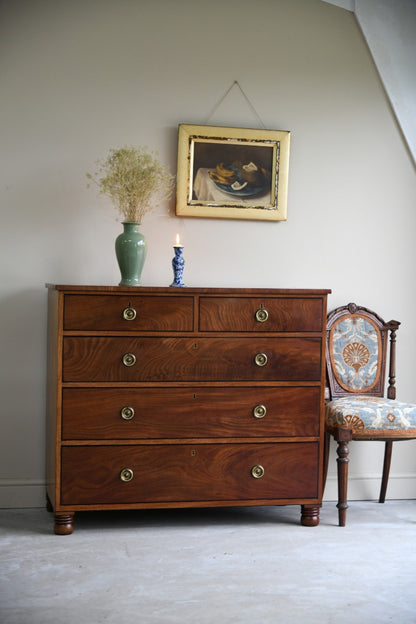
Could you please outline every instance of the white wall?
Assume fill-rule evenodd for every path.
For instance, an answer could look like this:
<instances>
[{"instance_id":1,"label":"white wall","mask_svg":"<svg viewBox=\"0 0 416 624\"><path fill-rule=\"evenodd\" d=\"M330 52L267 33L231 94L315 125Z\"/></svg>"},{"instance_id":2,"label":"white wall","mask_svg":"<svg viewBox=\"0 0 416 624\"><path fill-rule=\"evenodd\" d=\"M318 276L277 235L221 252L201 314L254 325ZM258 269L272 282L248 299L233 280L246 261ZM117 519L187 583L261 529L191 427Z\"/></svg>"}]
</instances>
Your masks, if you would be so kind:
<instances>
[{"instance_id":1,"label":"white wall","mask_svg":"<svg viewBox=\"0 0 416 624\"><path fill-rule=\"evenodd\" d=\"M416 116L414 111L416 98L416 73L414 69L416 58L416 0L323 0L330 3L354 12L374 60L409 149L416 163Z\"/></svg>"},{"instance_id":2,"label":"white wall","mask_svg":"<svg viewBox=\"0 0 416 624\"><path fill-rule=\"evenodd\" d=\"M1 375L0 506L43 505L44 450L46 299L45 283L116 284L120 280L112 246L120 228L111 204L86 187L85 172L112 146L141 143L159 151L161 158L175 171L177 126L179 122L203 124L232 81L238 80L267 128L292 131L287 222L277 223L175 218L173 201L146 217L142 226L150 247L142 281L147 285L168 285L172 278L171 262L173 238L178 231L185 245L185 279L190 286L249 286L331 288L330 309L353 300L403 322L398 337L398 397L416 402L414 372L416 368L414 263L416 173L353 13L317 0L213 0L209 3L187 0L17 0L0 5L1 135L1 196L0 265ZM376 497L383 445L356 443L351 454L351 498ZM393 458L390 497L416 497L415 442L402 443ZM213 125L258 126L257 118L235 88L209 121ZM335 498L334 453L325 497Z\"/></svg>"},{"instance_id":3,"label":"white wall","mask_svg":"<svg viewBox=\"0 0 416 624\"><path fill-rule=\"evenodd\" d=\"M359 23L370 49L398 120L414 160L416 162L416 116L415 112L416 94L416 4L415 0L355 0L355 13Z\"/></svg>"}]
</instances>

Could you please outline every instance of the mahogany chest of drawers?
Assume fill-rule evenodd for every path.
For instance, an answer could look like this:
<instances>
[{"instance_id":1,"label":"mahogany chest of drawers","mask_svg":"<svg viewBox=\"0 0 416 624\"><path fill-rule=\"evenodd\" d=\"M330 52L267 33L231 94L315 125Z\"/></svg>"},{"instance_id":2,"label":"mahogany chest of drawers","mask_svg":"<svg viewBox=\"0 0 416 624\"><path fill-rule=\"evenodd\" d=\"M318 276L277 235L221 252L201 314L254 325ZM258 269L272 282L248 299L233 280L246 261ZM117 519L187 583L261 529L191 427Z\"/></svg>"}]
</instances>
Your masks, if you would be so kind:
<instances>
[{"instance_id":1,"label":"mahogany chest of drawers","mask_svg":"<svg viewBox=\"0 0 416 624\"><path fill-rule=\"evenodd\" d=\"M301 504L301 524L317 526L322 496L324 369L325 327L327 290L307 290L68 286L49 286L47 492L49 504L55 513L55 533L72 533L74 513L79 510Z\"/></svg>"}]
</instances>

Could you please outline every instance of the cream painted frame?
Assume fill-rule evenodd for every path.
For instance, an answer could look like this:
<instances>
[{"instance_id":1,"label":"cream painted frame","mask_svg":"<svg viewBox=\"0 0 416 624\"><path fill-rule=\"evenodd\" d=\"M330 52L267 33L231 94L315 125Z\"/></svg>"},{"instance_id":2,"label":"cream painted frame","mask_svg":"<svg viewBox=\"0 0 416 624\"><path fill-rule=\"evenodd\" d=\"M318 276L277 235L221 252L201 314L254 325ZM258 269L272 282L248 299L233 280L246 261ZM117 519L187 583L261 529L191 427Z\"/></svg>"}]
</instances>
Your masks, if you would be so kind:
<instances>
[{"instance_id":1,"label":"cream painted frame","mask_svg":"<svg viewBox=\"0 0 416 624\"><path fill-rule=\"evenodd\" d=\"M284 221L287 217L288 173L289 169L290 131L285 131L179 124L178 135L177 184L176 193L176 215L181 216L213 218ZM216 154L219 163L218 154L234 152L237 156L241 152L263 155L269 161L270 188L267 193L269 200L263 200L230 196L230 199L198 199L194 193L194 181L199 168L197 152L204 149L212 152L212 157ZM211 163L210 168L215 168L215 162Z\"/></svg>"}]
</instances>

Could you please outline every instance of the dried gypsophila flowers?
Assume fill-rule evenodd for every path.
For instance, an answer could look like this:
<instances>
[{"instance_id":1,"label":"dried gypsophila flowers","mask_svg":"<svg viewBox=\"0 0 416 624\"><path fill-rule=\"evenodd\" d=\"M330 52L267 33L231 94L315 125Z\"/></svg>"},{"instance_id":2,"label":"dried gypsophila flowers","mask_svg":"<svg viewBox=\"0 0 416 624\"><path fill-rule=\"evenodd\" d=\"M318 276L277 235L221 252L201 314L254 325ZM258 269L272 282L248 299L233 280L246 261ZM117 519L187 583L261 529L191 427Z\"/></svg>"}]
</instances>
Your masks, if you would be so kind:
<instances>
[{"instance_id":1,"label":"dried gypsophila flowers","mask_svg":"<svg viewBox=\"0 0 416 624\"><path fill-rule=\"evenodd\" d=\"M131 147L125 146L117 149L110 149L107 158L96 161L97 171L93 174L87 172L87 178L96 184L100 188L100 193L109 197L122 216L124 221L141 223L144 215L156 207L156 201L170 199L174 183L174 178L166 167L160 164L157 152L148 151L147 147Z\"/></svg>"}]
</instances>

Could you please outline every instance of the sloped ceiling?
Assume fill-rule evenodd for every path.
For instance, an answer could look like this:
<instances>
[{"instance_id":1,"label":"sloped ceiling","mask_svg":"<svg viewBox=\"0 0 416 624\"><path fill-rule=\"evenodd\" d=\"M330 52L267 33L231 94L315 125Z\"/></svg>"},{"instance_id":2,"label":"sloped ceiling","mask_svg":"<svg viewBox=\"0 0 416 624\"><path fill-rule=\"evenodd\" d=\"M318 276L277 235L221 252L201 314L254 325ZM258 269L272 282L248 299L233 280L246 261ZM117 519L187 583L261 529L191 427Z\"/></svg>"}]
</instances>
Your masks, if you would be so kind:
<instances>
[{"instance_id":1,"label":"sloped ceiling","mask_svg":"<svg viewBox=\"0 0 416 624\"><path fill-rule=\"evenodd\" d=\"M354 13L367 43L390 101L414 162L416 163L416 10L416 0L322 0Z\"/></svg>"}]
</instances>

